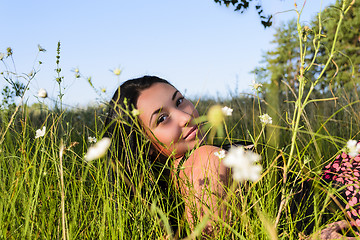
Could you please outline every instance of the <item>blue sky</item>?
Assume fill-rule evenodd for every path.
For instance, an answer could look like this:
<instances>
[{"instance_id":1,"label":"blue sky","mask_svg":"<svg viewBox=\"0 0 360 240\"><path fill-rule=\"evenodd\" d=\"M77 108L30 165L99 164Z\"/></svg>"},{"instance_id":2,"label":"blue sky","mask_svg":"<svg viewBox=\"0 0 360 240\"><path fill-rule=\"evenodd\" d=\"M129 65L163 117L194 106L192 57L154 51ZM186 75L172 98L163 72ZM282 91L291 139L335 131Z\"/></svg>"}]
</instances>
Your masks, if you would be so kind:
<instances>
[{"instance_id":1,"label":"blue sky","mask_svg":"<svg viewBox=\"0 0 360 240\"><path fill-rule=\"evenodd\" d=\"M0 52L6 52L6 47L12 47L17 73L31 73L37 53L39 44L48 51L39 55L37 59L43 62L38 73L31 83L27 98L29 104L38 101L35 96L39 88L46 88L50 97L54 99L58 93L58 87L55 81L56 73L54 73L57 42L61 40L61 55L60 64L64 78L63 87L65 87L63 102L70 106L84 105L109 99L118 85L127 79L146 75L156 75L168 80L188 96L226 96L238 86L238 92L250 91L250 85L255 76L249 72L259 65L263 52L272 49L270 42L274 33L274 28L264 29L255 10L251 9L244 14L240 14L217 4L212 0L150 0L72 1L18 0L6 1L2 0L0 4L2 20L0 24L2 31L0 42ZM263 0L263 9L270 14L274 14L274 26L295 17L294 7L294 0ZM315 16L318 11L336 0L327 1L321 6L321 0L307 0L301 20L304 24ZM91 76L95 87L99 89L104 88L108 91L100 98L83 78L75 79L73 70L79 68L81 74L86 77ZM118 67L123 71L118 78L111 71ZM297 1L298 8L303 5L303 1ZM51 99L44 100L51 105ZM4 65L0 65L1 72ZM1 82L0 87L5 85Z\"/></svg>"}]
</instances>

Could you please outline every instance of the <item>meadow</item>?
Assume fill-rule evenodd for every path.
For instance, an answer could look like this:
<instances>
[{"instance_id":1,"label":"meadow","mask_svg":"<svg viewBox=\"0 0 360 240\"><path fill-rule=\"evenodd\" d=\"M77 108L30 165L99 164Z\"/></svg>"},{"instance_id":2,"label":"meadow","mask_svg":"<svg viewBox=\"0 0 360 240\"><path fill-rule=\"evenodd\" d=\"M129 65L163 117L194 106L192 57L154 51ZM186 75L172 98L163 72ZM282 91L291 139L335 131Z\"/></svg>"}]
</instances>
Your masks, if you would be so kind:
<instances>
[{"instance_id":1,"label":"meadow","mask_svg":"<svg viewBox=\"0 0 360 240\"><path fill-rule=\"evenodd\" d=\"M15 105L11 100L21 98L34 76L30 74L24 77L23 86L15 81L17 74L9 70L11 62L11 50L0 59L5 67L0 72L10 86L3 93L0 128L0 186L2 193L0 199L0 239L200 239L202 229L211 216L207 215L192 230L183 217L184 203L181 194L174 186L171 179L164 179L161 173L165 172L164 166L150 165L147 157L132 160L132 174L125 171L121 161L111 166L108 154L92 161L84 160L88 149L103 137L106 114L106 103L81 109L68 109L62 105L60 55L59 43L57 77L53 82L59 85L59 98L55 107L45 106L42 102L28 106L22 103ZM191 99L201 115L207 120L209 107L214 105L227 106L233 109L232 116L224 116L220 129L212 139L218 145L245 140L255 143L254 151L261 155L262 175L256 182L246 181L229 187L226 198L221 200L230 212L230 220L226 221L219 219L213 239L300 239L322 229L329 223L344 219L349 220L343 207L346 203L337 189L321 181L322 168L341 153L350 150L345 147L349 139L359 139L360 128L359 99L358 87L335 93L316 91L336 51L337 31L333 38L333 44L327 59L321 64L322 68L314 80L306 79L306 73L316 64L314 59L306 59L307 39L303 37L304 27L297 22L300 60L297 69L296 89L289 88L279 99L280 105L272 122L263 123L259 117L267 112L272 105L267 100L272 97L265 85L254 85L254 92L250 94L231 92L227 98L208 97L199 99ZM351 5L345 1L339 11L343 16L350 9ZM315 33L313 39L317 39L312 50L316 52L321 33ZM357 230L349 227L347 235L355 235ZM146 146L139 146L139 151L146 151ZM109 174L110 169L116 169L115 174ZM342 28L340 19L336 28ZM216 127L209 123L210 131ZM117 154L111 146L109 152Z\"/></svg>"}]
</instances>

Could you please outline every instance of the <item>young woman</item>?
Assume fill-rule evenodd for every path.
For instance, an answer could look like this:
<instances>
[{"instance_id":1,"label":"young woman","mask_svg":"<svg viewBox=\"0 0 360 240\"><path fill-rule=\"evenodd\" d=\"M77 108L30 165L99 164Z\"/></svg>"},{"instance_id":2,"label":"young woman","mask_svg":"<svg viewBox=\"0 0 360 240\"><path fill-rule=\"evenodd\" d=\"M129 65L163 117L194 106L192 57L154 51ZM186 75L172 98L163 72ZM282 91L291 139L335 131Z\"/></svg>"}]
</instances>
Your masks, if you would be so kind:
<instances>
[{"instance_id":1,"label":"young woman","mask_svg":"<svg viewBox=\"0 0 360 240\"><path fill-rule=\"evenodd\" d=\"M115 145L117 161L122 161L122 167L130 176L135 172L133 159L142 159L144 155L148 155L151 162L149 165L158 162L166 165L168 170L167 176L174 180L174 184L184 198L185 206L185 213L191 228L209 212L210 219L204 230L204 234L211 234L217 223L227 219L228 215L222 201L226 195L226 190L230 183L230 172L215 153L221 151L218 147L204 144L204 136L199 125L194 121L199 115L193 104L188 100L172 85L166 80L152 76L145 76L140 78L126 81L118 88L110 102L110 109L105 124L107 131L106 135L111 138ZM344 222L338 222L322 231L320 235L321 239L327 239L326 236L337 237L342 236L337 232L349 226Z\"/></svg>"},{"instance_id":2,"label":"young woman","mask_svg":"<svg viewBox=\"0 0 360 240\"><path fill-rule=\"evenodd\" d=\"M168 81L152 76L144 76L144 77L127 81L119 87L110 103L110 110L105 124L108 128L106 134L116 142L117 155L130 161L130 157L126 156L129 147L136 157L131 159L137 159L143 154L149 154L152 161L167 163L169 167L169 177L176 179L175 184L185 198L185 213L192 227L195 223L195 219L199 220L210 211L212 220L205 228L205 232L210 233L213 227L212 225L218 217L224 218L225 214L220 204L220 199L225 196L225 190L229 183L228 170L214 153L222 149L217 147L203 144L204 138L199 125L193 122L199 115L193 104L188 100L172 85ZM140 141L146 141L150 139L150 147L144 152L139 152ZM134 171L130 168L131 163L125 161L124 165L128 172ZM141 135L145 135L145 140Z\"/></svg>"}]
</instances>

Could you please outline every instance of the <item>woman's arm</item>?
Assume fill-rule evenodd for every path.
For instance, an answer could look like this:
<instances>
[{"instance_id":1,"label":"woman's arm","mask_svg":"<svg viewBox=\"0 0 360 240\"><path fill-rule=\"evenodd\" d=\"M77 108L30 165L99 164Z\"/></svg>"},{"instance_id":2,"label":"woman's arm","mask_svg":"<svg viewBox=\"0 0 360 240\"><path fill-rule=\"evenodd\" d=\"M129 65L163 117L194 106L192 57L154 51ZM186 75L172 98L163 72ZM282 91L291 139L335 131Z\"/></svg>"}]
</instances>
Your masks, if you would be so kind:
<instances>
[{"instance_id":1,"label":"woman's arm","mask_svg":"<svg viewBox=\"0 0 360 240\"><path fill-rule=\"evenodd\" d=\"M324 240L337 239L348 240L352 240L359 239L356 237L350 237L346 236L341 232L346 232L346 228L347 229L351 227L349 222L345 220L341 220L330 224L324 229L311 235L308 237L301 238L299 239L312 240Z\"/></svg>"},{"instance_id":2,"label":"woman's arm","mask_svg":"<svg viewBox=\"0 0 360 240\"><path fill-rule=\"evenodd\" d=\"M226 195L226 189L229 185L229 170L222 163L222 161L214 154L222 149L214 146L206 145L195 150L184 163L179 175L180 179L179 183L182 194L184 195L186 216L193 228L196 223L201 221L205 215L209 213L210 219L206 225L203 233L211 234L215 225L220 218L226 220L227 216L225 206L222 202Z\"/></svg>"}]
</instances>

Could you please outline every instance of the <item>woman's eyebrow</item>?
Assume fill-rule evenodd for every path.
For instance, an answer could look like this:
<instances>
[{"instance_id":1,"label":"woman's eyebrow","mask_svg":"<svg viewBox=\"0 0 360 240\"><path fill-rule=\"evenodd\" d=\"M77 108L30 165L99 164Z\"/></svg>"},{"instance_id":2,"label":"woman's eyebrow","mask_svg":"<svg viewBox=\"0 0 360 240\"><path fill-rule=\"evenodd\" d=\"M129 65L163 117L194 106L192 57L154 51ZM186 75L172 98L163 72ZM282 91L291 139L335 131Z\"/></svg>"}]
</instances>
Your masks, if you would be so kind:
<instances>
[{"instance_id":1,"label":"woman's eyebrow","mask_svg":"<svg viewBox=\"0 0 360 240\"><path fill-rule=\"evenodd\" d=\"M158 108L160 109L155 110L151 115L149 123L151 123L148 125L152 125L152 120L153 116L157 115L161 112L162 108Z\"/></svg>"},{"instance_id":2,"label":"woman's eyebrow","mask_svg":"<svg viewBox=\"0 0 360 240\"><path fill-rule=\"evenodd\" d=\"M180 91L176 90L173 95L172 98L172 100L174 100L178 92L179 94L179 92Z\"/></svg>"},{"instance_id":3,"label":"woman's eyebrow","mask_svg":"<svg viewBox=\"0 0 360 240\"><path fill-rule=\"evenodd\" d=\"M162 108L158 108L160 109L156 109L151 115L150 120L149 122L151 126L152 123L152 120L153 116L159 114L161 112ZM179 93L179 92L177 89L172 96L172 102L176 97L177 93Z\"/></svg>"}]
</instances>

